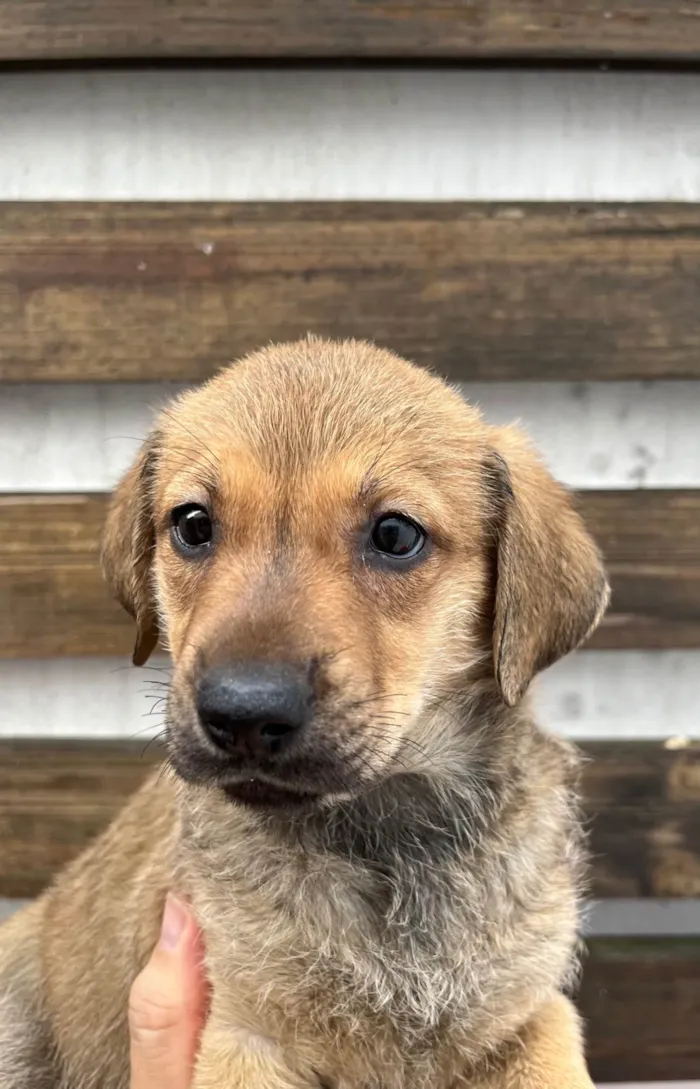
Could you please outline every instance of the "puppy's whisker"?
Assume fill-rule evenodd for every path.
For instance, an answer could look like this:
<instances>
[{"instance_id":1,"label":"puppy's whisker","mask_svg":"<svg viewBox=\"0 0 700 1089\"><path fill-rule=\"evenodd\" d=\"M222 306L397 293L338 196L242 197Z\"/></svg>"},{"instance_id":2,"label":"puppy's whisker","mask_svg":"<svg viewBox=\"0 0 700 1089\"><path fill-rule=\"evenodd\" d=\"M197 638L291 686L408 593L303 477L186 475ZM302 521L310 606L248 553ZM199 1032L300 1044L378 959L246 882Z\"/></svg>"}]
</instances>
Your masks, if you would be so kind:
<instances>
[{"instance_id":1,"label":"puppy's whisker","mask_svg":"<svg viewBox=\"0 0 700 1089\"><path fill-rule=\"evenodd\" d=\"M207 456L207 463L214 471L218 475L220 468L220 460L208 446L204 442L201 436L196 435L183 421L180 416L176 415L172 410L165 408L163 414L184 431L194 440Z\"/></svg>"},{"instance_id":2,"label":"puppy's whisker","mask_svg":"<svg viewBox=\"0 0 700 1089\"><path fill-rule=\"evenodd\" d=\"M147 743L141 753L142 760L146 753L149 749L155 742L159 743L164 740L166 731L163 729L158 733L151 738Z\"/></svg>"},{"instance_id":3,"label":"puppy's whisker","mask_svg":"<svg viewBox=\"0 0 700 1089\"><path fill-rule=\"evenodd\" d=\"M405 694L399 693L376 693L374 694L362 699L354 701L348 706L352 709L374 702L386 701L386 700L406 698ZM410 712L399 712L399 713L408 715Z\"/></svg>"},{"instance_id":4,"label":"puppy's whisker","mask_svg":"<svg viewBox=\"0 0 700 1089\"><path fill-rule=\"evenodd\" d=\"M398 741L394 743L397 756L405 747L414 750L416 756L434 768L434 762L425 748L413 738L399 735ZM378 739L385 740L389 745L390 741L385 734L379 733L374 728L367 732L375 741ZM391 728L394 724L390 723L379 723L376 725L383 725L387 728Z\"/></svg>"},{"instance_id":5,"label":"puppy's whisker","mask_svg":"<svg viewBox=\"0 0 700 1089\"><path fill-rule=\"evenodd\" d=\"M148 711L143 713L141 717L147 717L162 713L159 707L166 701L166 697L161 697L156 700L152 707Z\"/></svg>"},{"instance_id":6,"label":"puppy's whisker","mask_svg":"<svg viewBox=\"0 0 700 1089\"><path fill-rule=\"evenodd\" d=\"M179 446L174 443L168 443L168 453L180 455L182 459L182 467L188 466L192 464L192 449L184 446ZM211 472L211 479L212 483L216 480L219 470L219 466L213 464L204 457L204 463Z\"/></svg>"},{"instance_id":7,"label":"puppy's whisker","mask_svg":"<svg viewBox=\"0 0 700 1089\"><path fill-rule=\"evenodd\" d=\"M368 731L364 736L365 740L361 749L355 750L353 756L366 762L366 755L373 755L378 757L383 764L389 761L396 763L406 771L410 770L400 757L395 745L387 738L381 735L377 736ZM376 779L377 769L372 768L372 774ZM385 748L381 749L379 745L384 742ZM370 739L368 744L367 737Z\"/></svg>"},{"instance_id":8,"label":"puppy's whisker","mask_svg":"<svg viewBox=\"0 0 700 1089\"><path fill-rule=\"evenodd\" d=\"M326 664L334 660L341 655L350 652L354 648L350 645L332 651L324 652L320 657L321 664Z\"/></svg>"},{"instance_id":9,"label":"puppy's whisker","mask_svg":"<svg viewBox=\"0 0 700 1089\"><path fill-rule=\"evenodd\" d=\"M138 730L132 732L130 735L131 738L136 739L147 733L151 733L158 724L156 723L152 723ZM141 717L149 717L150 713L148 712L142 715Z\"/></svg>"}]
</instances>

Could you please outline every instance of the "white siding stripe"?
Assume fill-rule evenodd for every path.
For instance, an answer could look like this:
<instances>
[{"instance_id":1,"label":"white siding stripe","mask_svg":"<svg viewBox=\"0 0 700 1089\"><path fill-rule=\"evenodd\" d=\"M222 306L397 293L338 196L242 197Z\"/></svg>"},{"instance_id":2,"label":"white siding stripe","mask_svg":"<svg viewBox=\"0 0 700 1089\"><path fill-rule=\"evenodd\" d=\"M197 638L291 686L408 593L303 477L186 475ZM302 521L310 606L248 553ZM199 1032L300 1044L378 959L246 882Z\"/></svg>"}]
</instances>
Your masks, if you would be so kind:
<instances>
[{"instance_id":1,"label":"white siding stripe","mask_svg":"<svg viewBox=\"0 0 700 1089\"><path fill-rule=\"evenodd\" d=\"M7 73L0 75L0 199L379 199L700 200L700 76L696 74L435 70L212 70Z\"/></svg>"},{"instance_id":2,"label":"white siding stripe","mask_svg":"<svg viewBox=\"0 0 700 1089\"><path fill-rule=\"evenodd\" d=\"M574 655L553 667L538 680L535 690L535 706L543 725L577 740L660 739L681 735L700 740L700 651L588 651ZM105 658L39 660L0 660L0 737L144 738L144 742L164 725L160 707L149 713L160 690L150 682L167 679L167 673L131 667L127 659ZM165 659L148 664L164 668Z\"/></svg>"},{"instance_id":3,"label":"white siding stripe","mask_svg":"<svg viewBox=\"0 0 700 1089\"><path fill-rule=\"evenodd\" d=\"M686 936L695 937L700 936L700 899L617 899L593 901L588 905L583 928L584 934L597 937L630 936L649 937Z\"/></svg>"},{"instance_id":4,"label":"white siding stripe","mask_svg":"<svg viewBox=\"0 0 700 1089\"><path fill-rule=\"evenodd\" d=\"M469 398L481 405L487 418L495 423L520 421L559 479L576 488L700 487L700 382L617 383L505 383L469 383L463 387ZM133 457L152 420L153 410L179 387L149 384L67 385L4 386L0 393L0 492L108 491Z\"/></svg>"},{"instance_id":5,"label":"white siding stripe","mask_svg":"<svg viewBox=\"0 0 700 1089\"><path fill-rule=\"evenodd\" d=\"M541 676L535 688L535 704L540 720L553 730L576 740L657 739L679 736L700 739L700 650L682 651L582 651L561 661Z\"/></svg>"},{"instance_id":6,"label":"white siding stripe","mask_svg":"<svg viewBox=\"0 0 700 1089\"><path fill-rule=\"evenodd\" d=\"M618 900L612 899L605 901L595 901L588 906L582 932L588 937L674 937L685 936L694 937L700 935L700 900ZM25 900L0 898L0 922L30 902Z\"/></svg>"}]
</instances>

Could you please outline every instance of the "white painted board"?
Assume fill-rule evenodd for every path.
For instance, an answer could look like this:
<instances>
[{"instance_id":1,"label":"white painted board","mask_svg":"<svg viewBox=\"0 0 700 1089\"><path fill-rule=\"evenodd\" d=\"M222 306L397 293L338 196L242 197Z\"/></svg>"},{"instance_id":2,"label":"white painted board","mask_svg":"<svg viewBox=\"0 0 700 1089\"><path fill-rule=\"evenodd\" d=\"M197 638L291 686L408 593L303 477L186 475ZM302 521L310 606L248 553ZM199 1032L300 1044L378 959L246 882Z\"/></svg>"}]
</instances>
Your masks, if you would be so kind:
<instances>
[{"instance_id":1,"label":"white painted board","mask_svg":"<svg viewBox=\"0 0 700 1089\"><path fill-rule=\"evenodd\" d=\"M581 932L586 936L605 937L638 936L647 938L652 937L686 936L695 937L700 933L700 900L673 900L631 899L623 901L612 899L596 902L583 908L586 919ZM24 906L28 901L0 898L0 923L15 911Z\"/></svg>"},{"instance_id":2,"label":"white painted board","mask_svg":"<svg viewBox=\"0 0 700 1089\"><path fill-rule=\"evenodd\" d=\"M679 382L545 383L469 383L462 387L469 399L481 406L487 419L494 423L520 422L559 479L576 488L700 487L700 382ZM102 491L110 489L136 452L151 423L156 408L181 388L164 384L74 385L11 385L0 388L0 492Z\"/></svg>"},{"instance_id":3,"label":"white painted board","mask_svg":"<svg viewBox=\"0 0 700 1089\"><path fill-rule=\"evenodd\" d=\"M0 199L29 200L72 199L253 199L696 200L700 198L700 74L442 70L256 70L190 70L27 72L0 74Z\"/></svg>"},{"instance_id":4,"label":"white painted board","mask_svg":"<svg viewBox=\"0 0 700 1089\"><path fill-rule=\"evenodd\" d=\"M700 651L585 651L569 657L543 674L532 689L539 721L554 731L578 740L659 739L681 736L700 740ZM144 738L144 743L163 726L162 705L153 705L162 692L159 682L168 681L167 660L156 660L142 669L132 667L126 657L40 660L0 660L0 736L11 737Z\"/></svg>"}]
</instances>

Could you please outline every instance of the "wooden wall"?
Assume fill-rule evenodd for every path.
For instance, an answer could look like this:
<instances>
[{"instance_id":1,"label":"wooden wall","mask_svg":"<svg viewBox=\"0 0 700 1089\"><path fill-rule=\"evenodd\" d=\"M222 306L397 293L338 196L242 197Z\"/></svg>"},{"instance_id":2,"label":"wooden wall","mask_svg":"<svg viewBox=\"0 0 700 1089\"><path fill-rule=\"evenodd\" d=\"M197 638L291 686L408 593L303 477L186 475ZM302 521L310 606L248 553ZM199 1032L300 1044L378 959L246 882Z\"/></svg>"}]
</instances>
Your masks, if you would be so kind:
<instances>
[{"instance_id":1,"label":"wooden wall","mask_svg":"<svg viewBox=\"0 0 700 1089\"><path fill-rule=\"evenodd\" d=\"M436 0L402 2L379 0L371 5L354 0L340 6L332 0L273 0L263 6L255 0L179 0L175 3L158 0L87 0L66 0L54 5L41 0L3 1L0 26L0 59L16 62L32 60L171 59L359 59L462 60L532 58L539 60L612 57L654 60L698 59L700 42L692 0L588 0L457 0L448 6Z\"/></svg>"},{"instance_id":2,"label":"wooden wall","mask_svg":"<svg viewBox=\"0 0 700 1089\"><path fill-rule=\"evenodd\" d=\"M111 815L148 766L139 754L160 720L148 714L146 677L128 667L129 622L108 599L95 562L104 496L136 450L157 404L254 344L310 331L369 336L445 372L496 422L520 418L559 477L573 487L607 554L615 592L610 617L591 646L543 675L537 694L543 721L583 743L590 757L585 788L594 852L595 923L607 936L592 939L581 994L595 1075L608 1080L700 1078L700 372L700 77L700 18L692 3L547 3L363 4L277 0L264 8L246 3L12 3L0 0L0 863L0 898L30 897ZM662 909L666 937L636 932L635 904ZM673 937L674 903L684 905L684 935ZM629 907L613 939L605 918L620 919L620 903Z\"/></svg>"}]
</instances>

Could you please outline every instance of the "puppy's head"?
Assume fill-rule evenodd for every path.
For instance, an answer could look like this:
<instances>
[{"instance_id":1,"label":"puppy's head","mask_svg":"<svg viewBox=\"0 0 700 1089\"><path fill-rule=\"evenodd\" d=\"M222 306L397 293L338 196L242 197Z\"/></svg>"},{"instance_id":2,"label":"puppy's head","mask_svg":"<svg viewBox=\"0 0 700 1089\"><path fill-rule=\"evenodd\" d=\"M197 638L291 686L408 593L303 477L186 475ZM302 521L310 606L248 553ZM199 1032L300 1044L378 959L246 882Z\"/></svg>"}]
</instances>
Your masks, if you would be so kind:
<instances>
[{"instance_id":1,"label":"puppy's head","mask_svg":"<svg viewBox=\"0 0 700 1089\"><path fill-rule=\"evenodd\" d=\"M170 752L183 778L211 783L238 801L265 806L304 804L357 793L388 776L432 762L425 721L435 722L442 752L460 753L465 725L458 707L472 685L489 685L508 706L518 703L534 674L578 645L600 618L608 592L598 552L568 500L515 432L492 429L440 380L390 354L364 344L311 341L260 351L228 369L166 411L116 493L108 518L104 548L105 571L117 596L137 620L136 663L143 663L161 635L175 661L168 710Z\"/></svg>"}]
</instances>

